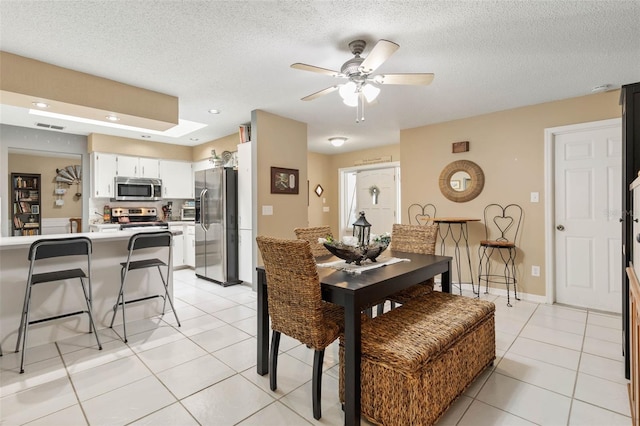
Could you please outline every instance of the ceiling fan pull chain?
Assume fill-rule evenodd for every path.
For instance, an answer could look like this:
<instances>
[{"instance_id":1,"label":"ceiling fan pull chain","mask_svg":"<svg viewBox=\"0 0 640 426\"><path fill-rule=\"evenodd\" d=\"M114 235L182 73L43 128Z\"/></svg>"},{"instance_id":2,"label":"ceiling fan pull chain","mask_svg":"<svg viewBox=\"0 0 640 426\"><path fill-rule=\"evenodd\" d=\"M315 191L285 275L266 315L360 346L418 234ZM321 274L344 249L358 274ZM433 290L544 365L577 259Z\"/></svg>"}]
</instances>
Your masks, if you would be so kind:
<instances>
[{"instance_id":1,"label":"ceiling fan pull chain","mask_svg":"<svg viewBox=\"0 0 640 426\"><path fill-rule=\"evenodd\" d=\"M360 94L359 97L362 106L361 109L362 114L361 117L361 121L364 121L365 119L364 108L365 110L365 99L364 99L362 94Z\"/></svg>"}]
</instances>

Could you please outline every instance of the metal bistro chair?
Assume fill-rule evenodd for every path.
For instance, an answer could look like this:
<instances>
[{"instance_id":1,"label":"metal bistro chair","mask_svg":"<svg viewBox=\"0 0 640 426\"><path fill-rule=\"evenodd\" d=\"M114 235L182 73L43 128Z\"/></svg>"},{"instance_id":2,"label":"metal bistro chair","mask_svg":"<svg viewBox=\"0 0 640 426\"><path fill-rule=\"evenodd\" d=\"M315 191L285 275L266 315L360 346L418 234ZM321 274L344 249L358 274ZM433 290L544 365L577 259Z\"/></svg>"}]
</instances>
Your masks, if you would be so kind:
<instances>
[{"instance_id":1,"label":"metal bistro chair","mask_svg":"<svg viewBox=\"0 0 640 426\"><path fill-rule=\"evenodd\" d=\"M311 248L314 257L324 256L331 254L324 246L323 244L318 242L318 238L322 238L333 237L329 226L322 226L318 227L296 228L293 230L298 239L309 241Z\"/></svg>"},{"instance_id":2,"label":"metal bistro chair","mask_svg":"<svg viewBox=\"0 0 640 426\"><path fill-rule=\"evenodd\" d=\"M489 282L506 284L507 290L507 306L511 307L509 295L509 285L513 283L515 300L521 300L517 297L515 260L517 251L516 242L519 234L523 211L518 204L510 204L504 207L498 204L490 204L484 209L485 240L480 241L479 252L479 265L478 276L480 289L482 280L486 281L485 294L487 294ZM504 266L503 274L491 274L491 258L496 249Z\"/></svg>"},{"instance_id":3,"label":"metal bistro chair","mask_svg":"<svg viewBox=\"0 0 640 426\"><path fill-rule=\"evenodd\" d=\"M93 332L100 350L102 349L93 318L91 306L91 261L92 243L86 236L35 241L31 246L28 253L28 259L30 263L18 337L16 344L17 353L22 339L22 349L20 369L20 373L24 373L24 363L28 330L30 325L80 314L87 313L89 318L90 326L89 332ZM76 279L80 280L87 309L85 310L61 314L41 319L30 320L30 313L32 289L35 285L58 281ZM86 256L86 273L82 268L78 268L50 271L50 266L46 267L49 271L36 273L36 269L44 271L43 263L45 259L58 258L68 256ZM48 265L53 264L48 261Z\"/></svg>"},{"instance_id":4,"label":"metal bistro chair","mask_svg":"<svg viewBox=\"0 0 640 426\"><path fill-rule=\"evenodd\" d=\"M429 203L422 205L415 203L410 205L408 209L408 216L409 224L424 225L433 224L433 220L436 216L436 209L435 205Z\"/></svg>"},{"instance_id":5,"label":"metal bistro chair","mask_svg":"<svg viewBox=\"0 0 640 426\"><path fill-rule=\"evenodd\" d=\"M409 253L428 254L435 254L435 250L438 231L438 225L413 225L393 224L391 239L391 249ZM434 285L434 279L432 278L424 282L413 285L386 298L391 301L392 309L394 308L396 303L403 304L414 298L433 291ZM377 315L383 314L383 305L379 304L377 310Z\"/></svg>"},{"instance_id":6,"label":"metal bistro chair","mask_svg":"<svg viewBox=\"0 0 640 426\"><path fill-rule=\"evenodd\" d=\"M163 298L163 304L162 315L164 315L167 301L168 299L178 325L181 326L175 309L168 290L168 286L170 267L172 260L172 233L168 231L161 231L157 232L146 232L134 234L130 239L128 245L128 254L127 261L121 263L121 284L116 303L113 308L113 315L109 328L113 328L114 322L118 307L122 305L123 330L124 342L127 343L125 308L125 304L147 300L158 297ZM131 300L125 301L124 294L125 282L130 271L154 267L157 268L164 287L164 294L151 295ZM138 250L159 247L166 247L168 253L166 262L157 258L150 258L142 259L136 258L135 253ZM161 267L167 267L166 278L162 273Z\"/></svg>"},{"instance_id":7,"label":"metal bistro chair","mask_svg":"<svg viewBox=\"0 0 640 426\"><path fill-rule=\"evenodd\" d=\"M286 240L260 236L255 239L263 258L267 281L268 308L271 321L272 335L270 353L270 389L274 392L277 388L277 361L281 332L314 349L314 358L312 382L313 415L315 419L321 419L321 400L322 366L325 349L342 334L344 326L344 311L342 307L323 301L321 297L321 286L315 261L308 240Z\"/></svg>"}]
</instances>

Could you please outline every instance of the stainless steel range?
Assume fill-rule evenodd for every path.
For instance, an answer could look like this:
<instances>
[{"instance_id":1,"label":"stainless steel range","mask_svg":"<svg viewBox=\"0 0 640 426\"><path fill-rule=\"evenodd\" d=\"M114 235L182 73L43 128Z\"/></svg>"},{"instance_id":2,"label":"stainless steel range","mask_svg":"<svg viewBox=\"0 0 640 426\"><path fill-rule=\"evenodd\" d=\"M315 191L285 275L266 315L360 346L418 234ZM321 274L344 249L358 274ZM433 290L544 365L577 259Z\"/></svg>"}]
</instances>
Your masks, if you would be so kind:
<instances>
[{"instance_id":1,"label":"stainless steel range","mask_svg":"<svg viewBox=\"0 0 640 426\"><path fill-rule=\"evenodd\" d=\"M144 207L126 208L116 207L112 209L111 217L112 223L119 223L121 230L125 229L129 230L134 229L168 229L168 224L158 219L157 209L152 207Z\"/></svg>"}]
</instances>

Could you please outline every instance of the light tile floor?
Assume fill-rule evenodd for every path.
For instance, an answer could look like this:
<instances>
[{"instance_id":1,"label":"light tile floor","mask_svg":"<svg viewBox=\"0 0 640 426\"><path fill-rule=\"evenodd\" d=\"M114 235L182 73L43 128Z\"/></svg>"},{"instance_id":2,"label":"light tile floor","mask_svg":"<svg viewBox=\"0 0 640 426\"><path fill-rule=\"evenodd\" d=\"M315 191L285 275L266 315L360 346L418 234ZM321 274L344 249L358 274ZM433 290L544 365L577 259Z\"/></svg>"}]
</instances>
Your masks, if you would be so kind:
<instances>
[{"instance_id":1,"label":"light tile floor","mask_svg":"<svg viewBox=\"0 0 640 426\"><path fill-rule=\"evenodd\" d=\"M6 353L0 360L0 425L61 425L300 425L314 423L343 425L343 416L337 394L337 345L325 350L321 422L313 420L311 406L311 380L312 350L283 335L280 348L277 392L269 391L268 377L256 374L256 297L247 285L224 287L196 278L192 269L175 272L175 304L183 326L177 328L172 314L128 324L129 344L124 344L113 330L104 329L99 332L105 349L98 351L91 336L86 335L28 349L25 375L18 374L19 354ZM490 295L482 296L496 303L497 359L493 367L485 371L440 419L438 425L627 425L631 424L621 351L621 321L619 316L520 301L508 309L505 299Z\"/></svg>"}]
</instances>

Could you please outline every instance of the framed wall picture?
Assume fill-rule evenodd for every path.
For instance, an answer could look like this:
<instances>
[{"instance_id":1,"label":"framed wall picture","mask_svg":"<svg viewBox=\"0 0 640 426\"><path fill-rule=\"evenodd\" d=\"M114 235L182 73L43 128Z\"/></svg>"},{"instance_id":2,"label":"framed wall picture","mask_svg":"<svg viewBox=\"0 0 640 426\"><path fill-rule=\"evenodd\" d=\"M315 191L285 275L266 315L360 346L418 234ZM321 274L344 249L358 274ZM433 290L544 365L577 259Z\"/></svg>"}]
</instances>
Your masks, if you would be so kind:
<instances>
[{"instance_id":1,"label":"framed wall picture","mask_svg":"<svg viewBox=\"0 0 640 426\"><path fill-rule=\"evenodd\" d=\"M276 194L299 194L299 170L275 167L271 167L271 193Z\"/></svg>"},{"instance_id":2,"label":"framed wall picture","mask_svg":"<svg viewBox=\"0 0 640 426\"><path fill-rule=\"evenodd\" d=\"M31 208L31 213L34 214L39 214L39 205L32 205Z\"/></svg>"}]
</instances>

